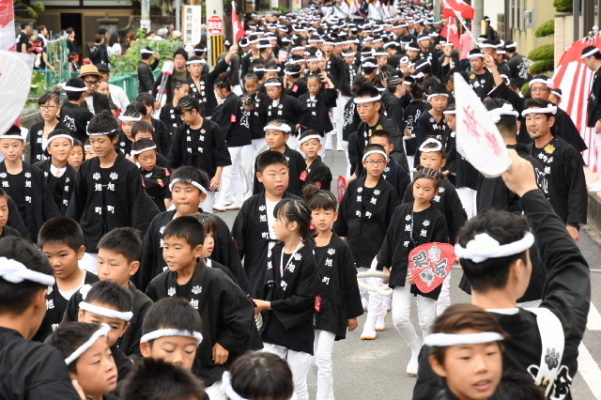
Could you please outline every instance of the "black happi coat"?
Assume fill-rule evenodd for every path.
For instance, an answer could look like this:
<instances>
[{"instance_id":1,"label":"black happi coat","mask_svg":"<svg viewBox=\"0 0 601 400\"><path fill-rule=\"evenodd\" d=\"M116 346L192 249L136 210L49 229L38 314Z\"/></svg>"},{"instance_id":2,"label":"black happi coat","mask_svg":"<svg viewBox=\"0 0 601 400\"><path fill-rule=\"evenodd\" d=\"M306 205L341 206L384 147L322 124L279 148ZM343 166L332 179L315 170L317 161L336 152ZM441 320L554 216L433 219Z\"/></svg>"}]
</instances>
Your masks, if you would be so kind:
<instances>
[{"instance_id":1,"label":"black happi coat","mask_svg":"<svg viewBox=\"0 0 601 400\"><path fill-rule=\"evenodd\" d=\"M277 101L267 98L267 102L262 119L267 122L276 119L281 119L287 122L292 128L294 131L294 126L300 122L308 111L305 103L294 97L288 95L284 95Z\"/></svg>"},{"instance_id":2,"label":"black happi coat","mask_svg":"<svg viewBox=\"0 0 601 400\"><path fill-rule=\"evenodd\" d=\"M129 281L129 289L132 295L133 301L133 318L129 321L130 326L117 343L120 350L127 356L140 355L139 345L142 334L142 325L146 312L153 302L148 296L136 288L134 284ZM77 321L79 310L79 304L83 299L82 293L86 294L91 289L91 285L84 285L80 290L73 295L67 304L63 321Z\"/></svg>"},{"instance_id":3,"label":"black happi coat","mask_svg":"<svg viewBox=\"0 0 601 400\"><path fill-rule=\"evenodd\" d=\"M38 167L24 163L22 173L15 175L8 174L4 160L0 164L0 185L12 199L16 204L19 213L27 229L29 237L26 237L34 242L37 241L37 234L40 228L45 221L60 214L53 199L52 195L44 183L43 173Z\"/></svg>"},{"instance_id":4,"label":"black happi coat","mask_svg":"<svg viewBox=\"0 0 601 400\"><path fill-rule=\"evenodd\" d=\"M443 115L439 121L428 112L423 112L417 119L413 131L416 141L416 152L414 160L414 166L420 165L419 158L421 154L419 148L427 138L429 136L433 136L442 143L446 153L447 145L451 136L451 131L447 124Z\"/></svg>"},{"instance_id":5,"label":"black happi coat","mask_svg":"<svg viewBox=\"0 0 601 400\"><path fill-rule=\"evenodd\" d=\"M177 210L170 210L157 214L151 222L144 237L141 261L141 267L133 278L133 280L139 288L145 289L150 281L156 276L168 268L162 256L162 234L167 224L174 219ZM210 214L217 224L217 231L214 236L215 243L213 253L210 258L226 266L231 270L242 290L249 294L250 287L244 273L236 245L228 227L224 221L216 215Z\"/></svg>"},{"instance_id":6,"label":"black happi coat","mask_svg":"<svg viewBox=\"0 0 601 400\"><path fill-rule=\"evenodd\" d=\"M540 307L548 309L558 317L564 330L565 346L557 378L551 393L557 399L572 399L570 387L577 370L577 362L578 346L582 339L586 325L591 296L590 277L589 266L575 243L566 231L564 222L558 217L544 195L540 190L531 190L520 199L525 214L530 220L536 240L539 246L547 277ZM541 340L535 314L528 310L517 308L504 313L491 311L509 336L504 342L504 370L512 370L526 374L529 368L537 369L541 361ZM413 393L413 400L430 400L443 388L442 380L431 370L428 360L430 350L425 346L420 353L418 378Z\"/></svg>"},{"instance_id":7,"label":"black happi coat","mask_svg":"<svg viewBox=\"0 0 601 400\"><path fill-rule=\"evenodd\" d=\"M73 186L77 175L77 171L69 165L66 166L66 170L61 177L55 177L51 171L51 162L50 158L34 164L43 171L44 181L53 198L60 215L66 215L72 193Z\"/></svg>"},{"instance_id":8,"label":"black happi coat","mask_svg":"<svg viewBox=\"0 0 601 400\"><path fill-rule=\"evenodd\" d=\"M259 283L257 297L271 302L271 310L263 312L263 325L261 335L264 342L282 346L292 350L312 354L314 349L314 328L313 324L315 309L315 297L318 293L319 286L317 269L312 246L305 245L295 253L282 255L284 244L280 243L273 247L265 268L263 278ZM283 275L280 270L282 260L284 265Z\"/></svg>"},{"instance_id":9,"label":"black happi coat","mask_svg":"<svg viewBox=\"0 0 601 400\"><path fill-rule=\"evenodd\" d=\"M266 116L266 112L265 110L270 99L263 93L260 92L250 98L254 99L254 109L250 112L249 119L249 127L251 134L251 139L263 139L265 134L263 129L267 122L265 120Z\"/></svg>"},{"instance_id":10,"label":"black happi coat","mask_svg":"<svg viewBox=\"0 0 601 400\"><path fill-rule=\"evenodd\" d=\"M178 297L186 299L199 312L202 322L203 341L198 350L193 367L193 372L204 380L205 386L209 386L220 379L224 371L228 369L234 360L249 349L252 330L256 328L253 316L253 307L251 302L240 288L220 269L206 267L203 262L199 262L195 272L189 282L183 285L176 284L177 274L168 270L161 273L150 282L147 291L148 296L155 301L167 297ZM217 342L230 352L227 362L222 365L215 365L212 359L212 349Z\"/></svg>"},{"instance_id":11,"label":"black happi coat","mask_svg":"<svg viewBox=\"0 0 601 400\"><path fill-rule=\"evenodd\" d=\"M154 140L157 145L157 151L162 155L168 155L171 148L172 142L172 132L162 121L158 119L152 118L151 123L153 127L154 133ZM173 135L175 132L173 130Z\"/></svg>"},{"instance_id":12,"label":"black happi coat","mask_svg":"<svg viewBox=\"0 0 601 400\"><path fill-rule=\"evenodd\" d=\"M57 286L56 282L53 286L48 288L46 299L46 314L38 331L32 340L43 341L51 334L58 325L62 322L69 299L64 298ZM85 275L84 280L84 285L88 285L98 281L98 277L88 271L84 271Z\"/></svg>"},{"instance_id":13,"label":"black happi coat","mask_svg":"<svg viewBox=\"0 0 601 400\"><path fill-rule=\"evenodd\" d=\"M597 121L601 120L601 69L598 69L595 73L593 79L590 95L588 99L587 112L587 127L594 127Z\"/></svg>"},{"instance_id":14,"label":"black happi coat","mask_svg":"<svg viewBox=\"0 0 601 400\"><path fill-rule=\"evenodd\" d=\"M111 168L100 168L100 162L97 157L83 163L77 176L72 197L66 214L80 223L84 234L84 240L87 251L96 252L98 242L104 234L117 227L134 227L143 231L147 228L149 220L159 211L145 193L142 187L142 180L137 167L123 156L119 154Z\"/></svg>"},{"instance_id":15,"label":"black happi coat","mask_svg":"<svg viewBox=\"0 0 601 400\"><path fill-rule=\"evenodd\" d=\"M556 137L540 150L532 144L531 155L543 165L543 171L548 182L548 194L549 200L558 216L568 225L578 227L582 224L586 224L587 218L587 212L588 196L583 167L583 160L577 150L560 138Z\"/></svg>"},{"instance_id":16,"label":"black happi coat","mask_svg":"<svg viewBox=\"0 0 601 400\"><path fill-rule=\"evenodd\" d=\"M388 164L384 170L383 176L394 188L399 199L401 199L405 192L411 181L409 172L405 166L400 164L395 160L391 159Z\"/></svg>"},{"instance_id":17,"label":"black happi coat","mask_svg":"<svg viewBox=\"0 0 601 400\"><path fill-rule=\"evenodd\" d=\"M344 106L343 136L343 141L348 141L351 134L357 130L361 121L361 120L356 110L356 106L352 97ZM354 168L354 165L351 167Z\"/></svg>"},{"instance_id":18,"label":"black happi coat","mask_svg":"<svg viewBox=\"0 0 601 400\"><path fill-rule=\"evenodd\" d=\"M275 242L275 238L270 238L270 232L266 210L266 206L265 193L260 194L254 195L245 201L234 222L232 229L232 233L239 252L239 258L244 260L244 270L250 286L250 290L254 293L256 287L259 282L261 271L265 264L268 251L269 242ZM297 196L285 193L283 198L289 198L300 199Z\"/></svg>"},{"instance_id":19,"label":"black happi coat","mask_svg":"<svg viewBox=\"0 0 601 400\"><path fill-rule=\"evenodd\" d=\"M156 166L150 171L146 171L139 169L143 179L142 184L146 192L161 212L166 209L164 200L171 198L171 194L169 187L171 172L168 168Z\"/></svg>"},{"instance_id":20,"label":"black happi coat","mask_svg":"<svg viewBox=\"0 0 601 400\"><path fill-rule=\"evenodd\" d=\"M131 152L133 142L131 141L123 131L119 131L118 136L118 141L115 145L115 147L116 151L120 153L124 156L129 156Z\"/></svg>"},{"instance_id":21,"label":"black happi coat","mask_svg":"<svg viewBox=\"0 0 601 400\"><path fill-rule=\"evenodd\" d=\"M29 129L29 149L30 157L29 162L32 164L50 158L47 152L42 148L43 141L43 137L44 121L39 123L35 124ZM60 121L54 129L62 129L66 130L70 132L70 129L64 125Z\"/></svg>"},{"instance_id":22,"label":"black happi coat","mask_svg":"<svg viewBox=\"0 0 601 400\"><path fill-rule=\"evenodd\" d=\"M334 225L334 230L339 236L346 237L349 245L353 250L357 266L369 268L374 257L377 253L384 238L395 208L400 204L394 189L383 177L373 189L365 187L365 176L354 180L349 184L346 194L340 205L338 218Z\"/></svg>"},{"instance_id":23,"label":"black happi coat","mask_svg":"<svg viewBox=\"0 0 601 400\"><path fill-rule=\"evenodd\" d=\"M289 181L287 191L298 196L302 196L302 189L303 183L301 180L301 174L306 168L305 160L301 153L290 148L286 144L286 149L283 153L287 159L289 171ZM264 189L263 183L259 182L255 174L254 179L253 194L263 193ZM256 160L258 159L258 155L255 162L255 172L257 171Z\"/></svg>"},{"instance_id":24,"label":"black happi coat","mask_svg":"<svg viewBox=\"0 0 601 400\"><path fill-rule=\"evenodd\" d=\"M182 126L174 136L171 148L168 157L171 167L175 169L183 165L190 165L199 168L207 173L211 179L215 174L217 167L231 165L231 159L225 141L225 135L221 127L214 122L203 118L202 128L193 130L187 125Z\"/></svg>"},{"instance_id":25,"label":"black happi coat","mask_svg":"<svg viewBox=\"0 0 601 400\"><path fill-rule=\"evenodd\" d=\"M241 99L232 92L223 103L217 106L214 111L211 120L218 124L222 128L225 133L226 142L228 147L237 147L251 144L250 123L250 116L251 112L245 109L242 104Z\"/></svg>"},{"instance_id":26,"label":"black happi coat","mask_svg":"<svg viewBox=\"0 0 601 400\"><path fill-rule=\"evenodd\" d=\"M398 286L404 287L408 273L408 259L411 251L420 245L433 242L448 243L448 234L445 219L441 212L434 206L419 212L413 212L413 203L404 203L396 208L391 220L384 240L377 257L378 263L391 269L389 283L390 288ZM421 292L416 285L411 285L411 293L434 299L438 298L442 286L428 293Z\"/></svg>"},{"instance_id":27,"label":"black happi coat","mask_svg":"<svg viewBox=\"0 0 601 400\"><path fill-rule=\"evenodd\" d=\"M433 198L432 205L439 210L445 218L447 230L448 230L449 243L454 244L456 240L459 229L463 226L467 219L467 215L458 196L455 188L446 177L440 183L437 195ZM403 203L414 202L412 186L408 186L403 199Z\"/></svg>"},{"instance_id":28,"label":"black happi coat","mask_svg":"<svg viewBox=\"0 0 601 400\"><path fill-rule=\"evenodd\" d=\"M299 178L303 187L308 184L313 184L317 186L321 189L330 191L331 184L332 180L332 175L330 169L321 159L318 155L318 158L312 162L311 166L308 166L300 173Z\"/></svg>"},{"instance_id":29,"label":"black happi coat","mask_svg":"<svg viewBox=\"0 0 601 400\"><path fill-rule=\"evenodd\" d=\"M285 90L285 94L288 95L298 98L302 95L307 93L308 90L306 80L303 78L301 78L294 83L293 83L291 87L286 89Z\"/></svg>"},{"instance_id":30,"label":"black happi coat","mask_svg":"<svg viewBox=\"0 0 601 400\"><path fill-rule=\"evenodd\" d=\"M159 119L167 128L171 133L174 133L184 124L180 117L176 112L173 103L167 103L162 107L159 115Z\"/></svg>"},{"instance_id":31,"label":"black happi coat","mask_svg":"<svg viewBox=\"0 0 601 400\"><path fill-rule=\"evenodd\" d=\"M488 95L495 86L494 79L491 72L486 69L483 74L478 75L471 71L466 72L462 73L464 78L475 93L482 99L488 96Z\"/></svg>"},{"instance_id":32,"label":"black happi coat","mask_svg":"<svg viewBox=\"0 0 601 400\"><path fill-rule=\"evenodd\" d=\"M79 400L80 396L75 390L68 374L63 355L59 350L52 346L28 340L22 337L19 332L5 327L0 327L0 391L6 399L22 400L35 399L60 400Z\"/></svg>"},{"instance_id":33,"label":"black happi coat","mask_svg":"<svg viewBox=\"0 0 601 400\"><path fill-rule=\"evenodd\" d=\"M226 71L229 65L222 59L211 72L207 73L203 71L198 87L191 77L188 81L190 86L189 94L196 98L204 108L205 115L211 115L217 104L215 93L213 89L213 85L215 81L221 73ZM204 68L209 67L206 63ZM172 100L169 96L168 101Z\"/></svg>"},{"instance_id":34,"label":"black happi coat","mask_svg":"<svg viewBox=\"0 0 601 400\"><path fill-rule=\"evenodd\" d=\"M336 340L345 339L347 327L347 319L355 318L363 314L363 310L356 276L357 272L351 250L347 243L333 232L329 245L321 247L315 247L314 251L319 279L319 295L321 299L319 309L316 309L315 328L331 332L336 335Z\"/></svg>"},{"instance_id":35,"label":"black happi coat","mask_svg":"<svg viewBox=\"0 0 601 400\"><path fill-rule=\"evenodd\" d=\"M86 128L89 122L94 115L86 108L69 102L64 102L61 109L60 120L61 124L65 126L72 133L73 137L81 141L84 144L88 137Z\"/></svg>"},{"instance_id":36,"label":"black happi coat","mask_svg":"<svg viewBox=\"0 0 601 400\"><path fill-rule=\"evenodd\" d=\"M313 98L311 98L308 92L300 96L299 100L305 103L307 108L307 113L305 114L300 122L305 128L316 130L322 135L334 129L329 114L330 108L336 107L336 100L338 95L336 89L323 89Z\"/></svg>"}]
</instances>

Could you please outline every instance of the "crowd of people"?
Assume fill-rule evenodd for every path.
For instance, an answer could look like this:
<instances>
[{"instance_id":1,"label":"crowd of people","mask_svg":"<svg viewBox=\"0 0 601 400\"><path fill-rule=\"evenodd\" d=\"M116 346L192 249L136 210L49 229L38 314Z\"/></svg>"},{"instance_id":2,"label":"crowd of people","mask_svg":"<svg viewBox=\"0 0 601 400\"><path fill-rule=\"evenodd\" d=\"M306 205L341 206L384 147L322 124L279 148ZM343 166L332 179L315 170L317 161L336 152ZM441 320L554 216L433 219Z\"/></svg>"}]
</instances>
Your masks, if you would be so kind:
<instances>
[{"instance_id":1,"label":"crowd of people","mask_svg":"<svg viewBox=\"0 0 601 400\"><path fill-rule=\"evenodd\" d=\"M262 400L309 399L307 376L316 367L316 400L334 399L333 344L360 326L360 340L376 340L388 314L411 356L404 372L417 377L413 399L569 399L590 303L590 270L576 243L587 217L587 192L581 152L587 148L569 116L558 105L561 94L546 76L529 76L527 59L516 52L517 43L501 41L488 21L486 34L475 38L464 28L459 50L441 37L442 25L428 8L415 1L361 3L356 9L343 0L328 0L295 13L249 18L245 36L210 66L204 45L174 51L172 72L153 74L160 60L151 48L140 49L139 96L129 100L122 89L110 83L109 54L122 54L118 39L98 33L92 63L79 67L79 76L38 98L41 122L26 130L15 125L0 135L0 377L0 391L12 399L199 399ZM485 178L457 151L454 73L459 71L486 107L512 158L512 167L499 178ZM441 273L444 282L432 291L421 291L409 266L412 249L430 243L452 244L463 271L460 288L471 295L472 304L450 304L450 273ZM600 84L595 79L588 111L588 126L601 126ZM581 56L592 70L601 71L601 50L589 45ZM346 173L333 182L332 155L344 152ZM218 214L229 209L238 212L231 227ZM356 277L372 270L385 271L387 278ZM24 25L18 51L30 51ZM415 298L420 330L413 325L410 311ZM523 83L530 83L526 97L519 92ZM357 318L366 312L361 328Z\"/></svg>"}]
</instances>

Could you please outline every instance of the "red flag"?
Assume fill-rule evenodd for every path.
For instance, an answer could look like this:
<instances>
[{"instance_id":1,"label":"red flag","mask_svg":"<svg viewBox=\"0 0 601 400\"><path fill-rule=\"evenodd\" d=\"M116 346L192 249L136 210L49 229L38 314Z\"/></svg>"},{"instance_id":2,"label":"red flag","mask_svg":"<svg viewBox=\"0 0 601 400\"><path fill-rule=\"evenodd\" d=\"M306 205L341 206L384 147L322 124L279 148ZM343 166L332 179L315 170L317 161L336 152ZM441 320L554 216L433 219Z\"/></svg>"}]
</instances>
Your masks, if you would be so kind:
<instances>
[{"instance_id":1,"label":"red flag","mask_svg":"<svg viewBox=\"0 0 601 400\"><path fill-rule=\"evenodd\" d=\"M234 44L235 44L245 36L246 34L245 30L238 14L236 10L236 5L234 1L232 1L232 13L233 35L233 40Z\"/></svg>"},{"instance_id":2,"label":"red flag","mask_svg":"<svg viewBox=\"0 0 601 400\"><path fill-rule=\"evenodd\" d=\"M445 10L445 17L447 17L447 9L451 9L458 16L460 16L465 19L473 19L475 14L475 9L470 5L466 3L462 0L444 0L445 6L444 4Z\"/></svg>"},{"instance_id":3,"label":"red flag","mask_svg":"<svg viewBox=\"0 0 601 400\"><path fill-rule=\"evenodd\" d=\"M457 21L455 15L446 17L445 25L441 31L441 36L445 38L454 45L456 49L460 49L460 38L458 30Z\"/></svg>"},{"instance_id":4,"label":"red flag","mask_svg":"<svg viewBox=\"0 0 601 400\"><path fill-rule=\"evenodd\" d=\"M12 1L0 1L0 50L10 50L14 51L16 47L15 36L14 10Z\"/></svg>"}]
</instances>

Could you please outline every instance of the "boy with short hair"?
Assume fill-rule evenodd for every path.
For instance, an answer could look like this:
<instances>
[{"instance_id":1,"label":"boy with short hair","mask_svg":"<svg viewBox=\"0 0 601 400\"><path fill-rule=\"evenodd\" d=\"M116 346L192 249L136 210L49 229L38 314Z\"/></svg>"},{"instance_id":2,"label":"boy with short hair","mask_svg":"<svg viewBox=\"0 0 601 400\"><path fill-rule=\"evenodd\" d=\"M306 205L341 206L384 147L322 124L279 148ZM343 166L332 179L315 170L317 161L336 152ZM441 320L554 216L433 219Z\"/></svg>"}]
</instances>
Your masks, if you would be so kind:
<instances>
[{"instance_id":1,"label":"boy with short hair","mask_svg":"<svg viewBox=\"0 0 601 400\"><path fill-rule=\"evenodd\" d=\"M0 240L0 304L0 373L3 393L10 393L12 398L20 399L79 400L80 398L73 386L65 365L64 358L54 347L30 340L38 330L46 310L46 294L48 287L54 285L53 271L46 257L27 240L16 237L7 237Z\"/></svg>"},{"instance_id":2,"label":"boy with short hair","mask_svg":"<svg viewBox=\"0 0 601 400\"><path fill-rule=\"evenodd\" d=\"M203 344L194 362L194 372L204 380L209 393L219 390L219 384L213 385L220 380L222 374L236 357L242 354L250 348L251 331L254 327L254 308L251 302L237 285L221 270L214 268L209 268L199 259L203 253L204 233L203 227L195 217L185 216L174 219L166 226L163 236L163 256L167 263L169 269L161 273L151 281L147 290L149 297L156 301L162 298L176 296L186 299L200 314L202 321Z\"/></svg>"},{"instance_id":3,"label":"boy with short hair","mask_svg":"<svg viewBox=\"0 0 601 400\"><path fill-rule=\"evenodd\" d=\"M152 302L144 293L137 289L130 279L137 271L140 265L139 259L142 247L142 242L137 231L132 228L116 228L103 236L98 244L98 276L101 281L111 281L129 290L133 297L133 316L130 322L130 327L120 339L118 345L125 355L130 356L139 354L139 344L142 323L145 314ZM82 289L69 300L63 321L75 321L79 313L79 304L83 299Z\"/></svg>"},{"instance_id":4,"label":"boy with short hair","mask_svg":"<svg viewBox=\"0 0 601 400\"><path fill-rule=\"evenodd\" d=\"M164 168L157 165L159 155L156 144L150 139L144 138L136 141L132 144L131 155L138 166L142 177L142 184L146 192L156 205L160 211L165 211L171 204L169 187L169 183L171 172L168 168Z\"/></svg>"},{"instance_id":5,"label":"boy with short hair","mask_svg":"<svg viewBox=\"0 0 601 400\"><path fill-rule=\"evenodd\" d=\"M179 216L189 215L206 214L200 206L206 197L207 189L209 185L209 179L206 173L193 166L184 166L173 171L169 187L175 210L169 210L158 214L151 222L145 234L142 255L142 266L134 278L136 285L141 288L146 288L150 281L167 267L162 255L162 235L167 223ZM249 285L242 267L237 248L227 225L222 219L213 214L207 214L212 216L217 224L217 230L215 234L215 246L212 259L226 266L231 270L240 286L245 293L250 293Z\"/></svg>"},{"instance_id":6,"label":"boy with short hair","mask_svg":"<svg viewBox=\"0 0 601 400\"><path fill-rule=\"evenodd\" d=\"M85 255L85 248L82 230L78 223L69 217L55 217L45 222L38 234L38 245L43 253L47 256L55 274L56 282L48 291L46 302L47 312L41 326L34 339L42 342L59 325L63 318L69 300L82 286L99 281L97 276L79 267L78 262Z\"/></svg>"},{"instance_id":7,"label":"boy with short hair","mask_svg":"<svg viewBox=\"0 0 601 400\"><path fill-rule=\"evenodd\" d=\"M232 230L232 234L238 247L240 258L244 260L244 268L253 294L257 288L257 284L262 285L261 278L261 271L266 262L268 252L275 243L276 239L274 228L275 218L273 212L277 203L284 198L292 198L299 199L299 197L288 192L290 177L290 171L286 157L283 153L273 150L269 150L262 153L257 157L256 168L256 179L262 183L265 189L262 193L254 195L245 201L235 220Z\"/></svg>"},{"instance_id":8,"label":"boy with short hair","mask_svg":"<svg viewBox=\"0 0 601 400\"><path fill-rule=\"evenodd\" d=\"M390 157L391 152L394 150L394 145L390 133L382 129L374 131L369 139L369 144L378 144L382 146L389 156L389 162L385 168L384 171L383 177L395 188L398 198L401 199L405 193L406 189L410 182L410 177L409 172L406 167Z\"/></svg>"},{"instance_id":9,"label":"boy with short hair","mask_svg":"<svg viewBox=\"0 0 601 400\"><path fill-rule=\"evenodd\" d=\"M265 135L265 140L269 150L281 153L285 156L289 170L289 181L288 188L289 192L302 197L302 183L300 177L301 172L306 169L306 163L301 153L288 147L287 142L290 136L291 130L290 126L284 120L272 120L264 127ZM258 180L256 175L254 182L253 194L259 194L264 190L264 186L259 183L263 183ZM258 156L255 165L255 172L259 173L258 162Z\"/></svg>"}]
</instances>

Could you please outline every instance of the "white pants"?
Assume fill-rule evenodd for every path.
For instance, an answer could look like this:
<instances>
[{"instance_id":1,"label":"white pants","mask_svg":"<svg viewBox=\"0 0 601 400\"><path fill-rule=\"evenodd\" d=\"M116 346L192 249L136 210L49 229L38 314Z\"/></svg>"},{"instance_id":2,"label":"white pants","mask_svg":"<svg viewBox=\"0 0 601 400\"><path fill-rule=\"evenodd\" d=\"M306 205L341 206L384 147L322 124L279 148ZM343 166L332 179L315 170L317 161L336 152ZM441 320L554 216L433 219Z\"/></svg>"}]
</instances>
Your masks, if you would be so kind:
<instances>
[{"instance_id":1,"label":"white pants","mask_svg":"<svg viewBox=\"0 0 601 400\"><path fill-rule=\"evenodd\" d=\"M295 150L299 151L299 147L298 140L297 136L296 136L291 133L287 141L287 146L292 149Z\"/></svg>"},{"instance_id":2,"label":"white pants","mask_svg":"<svg viewBox=\"0 0 601 400\"><path fill-rule=\"evenodd\" d=\"M205 388L205 392L210 400L228 400L225 394L224 393L221 389L221 380L219 380L211 385L211 386Z\"/></svg>"},{"instance_id":3,"label":"white pants","mask_svg":"<svg viewBox=\"0 0 601 400\"><path fill-rule=\"evenodd\" d=\"M324 330L316 330L315 333L314 352L315 364L317 368L317 387L316 400L331 400L334 398L333 393L333 358L332 360L333 347L335 340L335 334Z\"/></svg>"},{"instance_id":4,"label":"white pants","mask_svg":"<svg viewBox=\"0 0 601 400\"><path fill-rule=\"evenodd\" d=\"M228 148L232 164L224 167L220 191L216 195L216 203L222 208L236 202L241 202L252 194L252 182L250 179L252 172L249 173L248 168L253 166L252 157L252 146L237 146Z\"/></svg>"},{"instance_id":5,"label":"white pants","mask_svg":"<svg viewBox=\"0 0 601 400\"><path fill-rule=\"evenodd\" d=\"M462 187L456 189L457 194L460 199L468 218L469 219L477 214L477 205L476 198L477 192L474 190L467 187Z\"/></svg>"},{"instance_id":6,"label":"white pants","mask_svg":"<svg viewBox=\"0 0 601 400\"><path fill-rule=\"evenodd\" d=\"M421 342L411 321L411 299L413 296L410 292L411 285L407 284L403 287L398 286L393 289L392 304L392 320L395 327L400 335L411 349L414 355L418 354L421 346ZM417 295L417 308L419 321L423 336L427 335L436 316L436 300Z\"/></svg>"},{"instance_id":7,"label":"white pants","mask_svg":"<svg viewBox=\"0 0 601 400\"><path fill-rule=\"evenodd\" d=\"M362 336L370 336L374 337L376 334L376 326L377 322L385 317L387 306L384 300L385 296L373 291L368 291L367 313L362 334ZM369 277L371 278L361 278L368 284L372 286L384 286L382 278Z\"/></svg>"},{"instance_id":8,"label":"white pants","mask_svg":"<svg viewBox=\"0 0 601 400\"><path fill-rule=\"evenodd\" d=\"M98 254L96 253L90 253L86 252L82 258L82 259L78 261L78 265L80 268L90 272L96 275L97 275Z\"/></svg>"},{"instance_id":9,"label":"white pants","mask_svg":"<svg viewBox=\"0 0 601 400\"><path fill-rule=\"evenodd\" d=\"M337 138L337 143L336 150L343 150L344 148L342 144L343 139L344 113L344 108L347 102L349 101L350 97L344 96L340 94L337 99L337 102L335 118L335 127Z\"/></svg>"},{"instance_id":10,"label":"white pants","mask_svg":"<svg viewBox=\"0 0 601 400\"><path fill-rule=\"evenodd\" d=\"M436 315L438 316L442 314L451 304L450 293L450 287L451 275L452 271L451 270L445 278L442 285L440 294L437 301L437 311Z\"/></svg>"},{"instance_id":11,"label":"white pants","mask_svg":"<svg viewBox=\"0 0 601 400\"><path fill-rule=\"evenodd\" d=\"M212 213L213 211L213 207L215 200L215 192L211 191L208 191L206 198L200 205L200 206L204 212Z\"/></svg>"},{"instance_id":12,"label":"white pants","mask_svg":"<svg viewBox=\"0 0 601 400\"><path fill-rule=\"evenodd\" d=\"M350 172L351 170L351 166L348 149L349 143L347 140L343 140L341 135L340 137L341 139L341 144L345 157L346 163L346 167L344 176L348 177L352 174Z\"/></svg>"},{"instance_id":13,"label":"white pants","mask_svg":"<svg viewBox=\"0 0 601 400\"><path fill-rule=\"evenodd\" d=\"M268 343L264 343L263 351L275 354L287 362L291 370L294 387L294 393L297 400L308 400L309 398L307 383L307 378L308 372L313 362L313 356L307 353L291 350L283 346Z\"/></svg>"},{"instance_id":14,"label":"white pants","mask_svg":"<svg viewBox=\"0 0 601 400\"><path fill-rule=\"evenodd\" d=\"M254 153L254 158L256 158L259 154L268 149L266 142L264 138L259 138L261 139L253 139L252 138L251 143Z\"/></svg>"}]
</instances>

